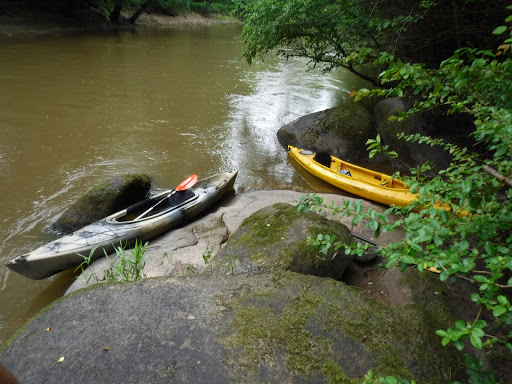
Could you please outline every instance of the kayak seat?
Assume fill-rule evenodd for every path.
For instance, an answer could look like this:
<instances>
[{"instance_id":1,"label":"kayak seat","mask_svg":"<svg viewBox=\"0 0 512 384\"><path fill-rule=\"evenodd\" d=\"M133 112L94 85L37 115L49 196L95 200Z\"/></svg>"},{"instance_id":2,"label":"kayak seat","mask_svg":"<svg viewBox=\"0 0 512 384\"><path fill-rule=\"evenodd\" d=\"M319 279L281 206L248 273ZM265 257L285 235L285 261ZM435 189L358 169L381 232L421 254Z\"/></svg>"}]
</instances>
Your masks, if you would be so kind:
<instances>
[{"instance_id":1,"label":"kayak seat","mask_svg":"<svg viewBox=\"0 0 512 384\"><path fill-rule=\"evenodd\" d=\"M340 173L347 176L351 177L352 176L350 171L347 169L346 169L340 165L340 167L339 165L337 170L339 174Z\"/></svg>"},{"instance_id":2,"label":"kayak seat","mask_svg":"<svg viewBox=\"0 0 512 384\"><path fill-rule=\"evenodd\" d=\"M320 164L328 168L330 168L332 160L330 153L326 152L317 152L314 157L314 160Z\"/></svg>"}]
</instances>

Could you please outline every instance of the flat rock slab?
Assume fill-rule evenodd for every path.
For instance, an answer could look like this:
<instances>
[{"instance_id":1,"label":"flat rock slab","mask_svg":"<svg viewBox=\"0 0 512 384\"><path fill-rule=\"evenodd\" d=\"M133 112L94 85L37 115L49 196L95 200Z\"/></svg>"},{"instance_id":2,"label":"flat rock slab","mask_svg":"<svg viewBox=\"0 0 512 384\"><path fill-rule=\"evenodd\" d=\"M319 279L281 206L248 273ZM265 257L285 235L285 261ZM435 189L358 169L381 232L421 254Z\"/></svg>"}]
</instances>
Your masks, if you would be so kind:
<instances>
[{"instance_id":1,"label":"flat rock slab","mask_svg":"<svg viewBox=\"0 0 512 384\"><path fill-rule=\"evenodd\" d=\"M304 194L299 192L282 190L267 190L265 191L252 191L238 194L230 200L221 201L215 210L211 211L204 217L176 230L167 233L149 242L146 254L146 264L144 272L147 277L191 275L204 272L206 266L202 255L208 253L213 259L221 250L230 236L238 229L243 221L255 212L276 203L298 204ZM373 237L373 231L366 227L364 221L352 226L352 219L347 217L340 219L324 210L321 214L329 218L338 220L353 232L363 237L382 244L400 239L400 234L394 233L384 233L377 241ZM91 267L87 269L85 275L77 279L65 293L69 293L86 286L86 281L92 273L101 278L104 272L109 266L109 261L105 257L95 262ZM342 204L348 200L354 201L359 199L335 194L317 194L324 198L325 203ZM369 202L364 202L364 208L372 207L380 212L384 211L387 207Z\"/></svg>"},{"instance_id":2,"label":"flat rock slab","mask_svg":"<svg viewBox=\"0 0 512 384\"><path fill-rule=\"evenodd\" d=\"M300 383L341 382L349 378L361 379L371 368L378 375L397 375L431 383L441 383L460 378L452 349L443 348L433 334L438 324L423 323L421 313L413 308L391 308L338 281L288 272L274 274L244 275L222 277L207 275L179 278L158 278L130 283L99 284L66 296L44 310L27 324L0 352L0 361L23 383L242 383Z\"/></svg>"}]
</instances>

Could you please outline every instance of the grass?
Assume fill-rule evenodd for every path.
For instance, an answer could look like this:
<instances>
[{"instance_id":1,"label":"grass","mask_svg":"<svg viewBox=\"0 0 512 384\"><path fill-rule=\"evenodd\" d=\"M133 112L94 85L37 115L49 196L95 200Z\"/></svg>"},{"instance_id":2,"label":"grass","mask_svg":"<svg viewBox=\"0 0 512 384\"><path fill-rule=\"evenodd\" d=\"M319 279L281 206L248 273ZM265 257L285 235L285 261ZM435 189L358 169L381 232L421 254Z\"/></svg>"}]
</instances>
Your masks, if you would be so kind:
<instances>
[{"instance_id":1,"label":"grass","mask_svg":"<svg viewBox=\"0 0 512 384\"><path fill-rule=\"evenodd\" d=\"M91 265L93 261L93 256L96 248L93 248L87 256L77 254L83 258L82 263L77 267L75 271L81 270L81 275L85 280L87 285L92 279L95 283L102 282L108 282L121 281L125 282L141 280L145 277L143 272L145 265L145 252L149 243L142 244L136 241L135 245L131 252L127 252L122 244L114 248L116 253L114 257L110 258L104 250L104 252L110 266L103 272L103 276L100 278L93 269L90 269L91 273L87 276L85 269Z\"/></svg>"}]
</instances>

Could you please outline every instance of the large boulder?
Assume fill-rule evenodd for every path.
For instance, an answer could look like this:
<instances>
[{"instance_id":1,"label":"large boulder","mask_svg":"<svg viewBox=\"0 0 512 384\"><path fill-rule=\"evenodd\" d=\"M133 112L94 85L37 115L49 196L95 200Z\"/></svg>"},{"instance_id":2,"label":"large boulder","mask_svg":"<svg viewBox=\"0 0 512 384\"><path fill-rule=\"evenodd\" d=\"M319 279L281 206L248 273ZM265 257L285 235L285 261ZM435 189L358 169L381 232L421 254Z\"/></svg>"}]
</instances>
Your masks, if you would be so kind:
<instances>
[{"instance_id":1,"label":"large boulder","mask_svg":"<svg viewBox=\"0 0 512 384\"><path fill-rule=\"evenodd\" d=\"M140 201L146 197L151 187L151 181L148 176L139 174L128 174L116 177L91 189L83 196L66 210L52 226L57 230L70 233L98 220Z\"/></svg>"},{"instance_id":2,"label":"large boulder","mask_svg":"<svg viewBox=\"0 0 512 384\"><path fill-rule=\"evenodd\" d=\"M256 273L287 270L288 271L340 279L348 265L352 262L354 256L347 256L342 250L336 254L331 250L325 255L319 252L317 248L308 242L308 238L315 239L320 234L335 236L335 240L350 244L354 241L350 232L346 226L337 221L330 220L318 214L311 212L299 214L295 206L283 203L277 203L260 210L253 214L243 221L240 227L230 238L227 244L212 260L209 267L213 273L220 274L231 273L235 274Z\"/></svg>"},{"instance_id":3,"label":"large boulder","mask_svg":"<svg viewBox=\"0 0 512 384\"><path fill-rule=\"evenodd\" d=\"M324 151L329 151L335 156L351 162L366 161L368 157L365 144L368 139L376 137L377 132L373 124L373 116L361 105L350 101L333 108L305 115L280 128L277 134L279 141L286 145L290 145L311 150L315 152Z\"/></svg>"},{"instance_id":4,"label":"large boulder","mask_svg":"<svg viewBox=\"0 0 512 384\"><path fill-rule=\"evenodd\" d=\"M451 155L446 151L437 146L431 146L424 143L420 144L415 142L402 140L397 138L397 133L413 134L418 133L424 136L438 136L439 132L436 123L424 117L415 115L401 122L387 120L392 116L397 116L402 111L408 110L401 98L390 98L377 103L374 110L375 114L375 121L383 143L398 153L400 159L411 167L415 167L424 163L428 160L432 162L438 169L443 169L447 167L451 160Z\"/></svg>"},{"instance_id":5,"label":"large boulder","mask_svg":"<svg viewBox=\"0 0 512 384\"><path fill-rule=\"evenodd\" d=\"M422 383L445 383L458 380L466 382L456 349L443 347L434 332L450 321L442 288L428 288L428 302L394 307L386 305L339 281L289 272L218 277L206 274L189 278L159 278L133 283L102 284L68 295L40 313L1 348L0 361L23 383L206 383L320 383L361 383L369 369L379 376L396 375ZM425 284L415 270L411 280L415 286Z\"/></svg>"}]
</instances>

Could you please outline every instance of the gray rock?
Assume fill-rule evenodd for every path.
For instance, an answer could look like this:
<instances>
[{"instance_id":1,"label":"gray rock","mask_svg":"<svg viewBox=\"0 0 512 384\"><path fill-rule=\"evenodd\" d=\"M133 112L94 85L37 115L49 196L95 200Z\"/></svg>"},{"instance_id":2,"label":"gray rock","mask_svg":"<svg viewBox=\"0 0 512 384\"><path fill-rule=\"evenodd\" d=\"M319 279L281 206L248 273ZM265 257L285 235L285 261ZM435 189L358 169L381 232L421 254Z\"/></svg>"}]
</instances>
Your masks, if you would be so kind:
<instances>
[{"instance_id":1,"label":"gray rock","mask_svg":"<svg viewBox=\"0 0 512 384\"><path fill-rule=\"evenodd\" d=\"M206 216L187 225L169 232L151 241L146 252L146 262L144 273L146 277L171 276L178 276L208 272L212 269L205 269L204 254L209 254L212 261L217 258L216 262L224 265L224 271L229 272L226 268L230 258L216 257L226 243L227 238L236 232L244 220L256 212L277 202L296 205L303 194L299 192L282 190L268 190L264 191L252 191L238 194L231 200L222 200L217 207ZM367 227L365 219L354 226L350 217L340 218L326 210L319 213L332 220L336 220L349 227L351 231L373 242L383 243L400 240L403 234L392 232L382 233L378 241L374 238L372 230ZM68 294L84 287L95 282L94 275L101 279L113 259L102 258L95 261L92 266L86 269L84 274L76 279L66 292ZM326 204L343 205L348 199L353 201L358 199L341 195L327 194L320 194ZM382 213L386 208L381 205L365 201L363 205L365 209L371 207ZM366 255L361 258L357 257L356 262L368 262Z\"/></svg>"},{"instance_id":2,"label":"gray rock","mask_svg":"<svg viewBox=\"0 0 512 384\"><path fill-rule=\"evenodd\" d=\"M278 203L260 210L248 217L230 238L227 244L213 259L209 267L214 273L221 274L231 273L236 274L269 272L274 271L288 271L340 279L346 268L353 261L353 256L346 256L343 250L335 253L332 249L325 256L313 245L308 243L307 237L315 239L319 233L336 237L335 241L351 243L353 239L347 227L337 221L330 220L313 212L298 214L295 206L282 203Z\"/></svg>"},{"instance_id":3,"label":"gray rock","mask_svg":"<svg viewBox=\"0 0 512 384\"><path fill-rule=\"evenodd\" d=\"M328 151L335 156L353 162L367 160L368 156L366 152L366 141L371 138L375 138L377 134L371 114L361 105L351 102L347 102L337 107L303 116L280 128L277 134L279 141L286 145L290 145L311 150L315 152Z\"/></svg>"},{"instance_id":4,"label":"gray rock","mask_svg":"<svg viewBox=\"0 0 512 384\"><path fill-rule=\"evenodd\" d=\"M398 308L387 306L338 281L288 272L271 274L245 275L222 277L205 275L188 278L161 278L132 283L102 284L69 295L44 310L20 331L0 352L0 361L23 383L229 383L304 383L361 381L370 368L379 376L393 375L435 384L458 380L465 381L457 360L459 356L454 348L444 348L434 334L444 321L443 296L430 292L428 305L408 305ZM414 285L422 284L421 279L414 279Z\"/></svg>"},{"instance_id":5,"label":"gray rock","mask_svg":"<svg viewBox=\"0 0 512 384\"><path fill-rule=\"evenodd\" d=\"M418 133L425 136L431 136L436 133L432 123L419 116L413 116L401 122L391 121L387 120L391 116L398 115L399 111L403 111L407 110L402 100L398 98L391 98L378 102L375 107L375 120L383 143L398 153L400 159L411 167L415 167L424 163L430 161L439 169L443 169L447 167L451 160L451 155L437 146L431 146L427 144L420 144L409 141L401 140L397 138L397 134L403 132L407 134L413 134Z\"/></svg>"},{"instance_id":6,"label":"gray rock","mask_svg":"<svg viewBox=\"0 0 512 384\"><path fill-rule=\"evenodd\" d=\"M151 181L149 177L145 175L135 174L126 174L115 178L91 189L83 196L66 210L53 225L54 229L68 233L73 232L85 226L123 209L135 203L144 199L148 194L151 187Z\"/></svg>"}]
</instances>

